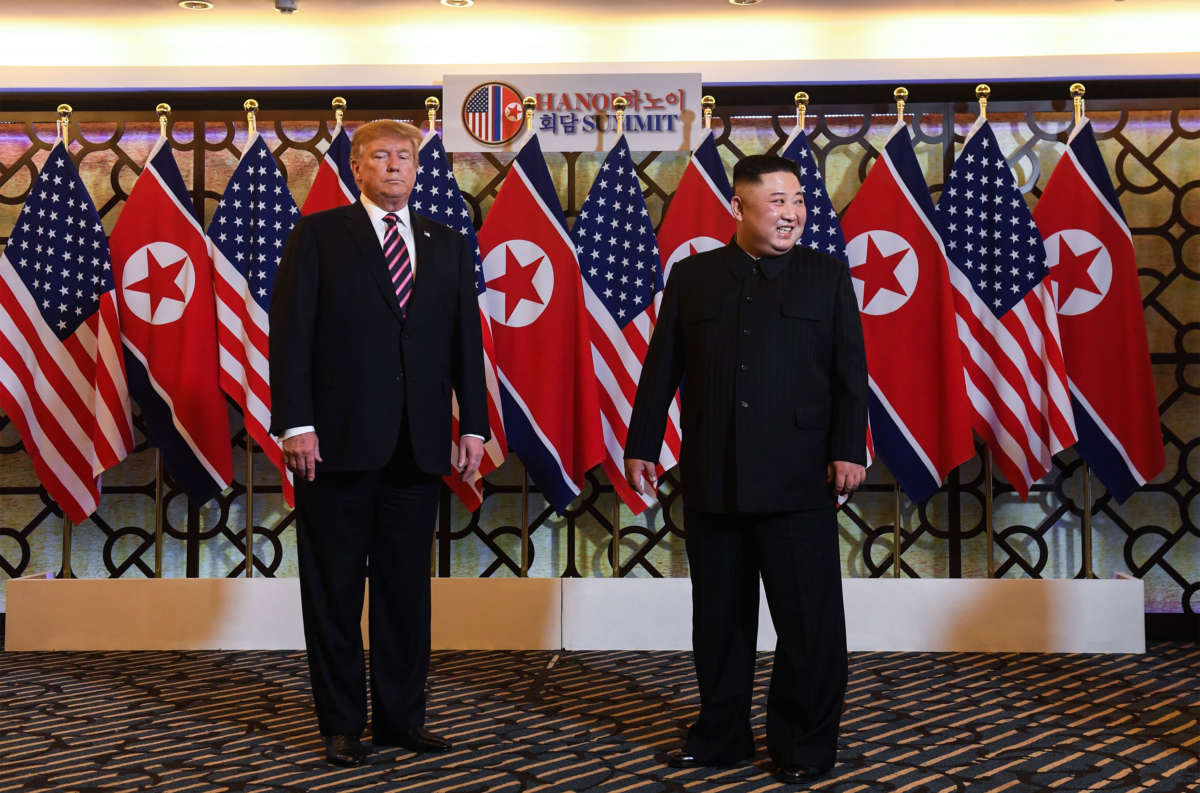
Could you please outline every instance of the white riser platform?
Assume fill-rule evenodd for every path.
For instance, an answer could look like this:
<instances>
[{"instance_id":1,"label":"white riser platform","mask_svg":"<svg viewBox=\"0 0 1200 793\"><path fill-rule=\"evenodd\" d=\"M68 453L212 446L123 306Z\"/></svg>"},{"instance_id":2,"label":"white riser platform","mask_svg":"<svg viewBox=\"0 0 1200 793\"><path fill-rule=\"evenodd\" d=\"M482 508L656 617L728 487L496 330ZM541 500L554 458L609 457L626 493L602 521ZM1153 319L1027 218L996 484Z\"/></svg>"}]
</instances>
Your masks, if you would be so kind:
<instances>
[{"instance_id":1,"label":"white riser platform","mask_svg":"<svg viewBox=\"0 0 1200 793\"><path fill-rule=\"evenodd\" d=\"M850 650L887 651L1072 652L1144 653L1144 589L1141 580L847 579L843 581ZM8 581L6 650L300 649L304 644L296 579L53 580L38 575ZM690 584L686 579L503 579L433 579L433 647L439 649L688 650L691 646ZM759 648L772 650L775 637L764 598L761 609Z\"/></svg>"}]
</instances>

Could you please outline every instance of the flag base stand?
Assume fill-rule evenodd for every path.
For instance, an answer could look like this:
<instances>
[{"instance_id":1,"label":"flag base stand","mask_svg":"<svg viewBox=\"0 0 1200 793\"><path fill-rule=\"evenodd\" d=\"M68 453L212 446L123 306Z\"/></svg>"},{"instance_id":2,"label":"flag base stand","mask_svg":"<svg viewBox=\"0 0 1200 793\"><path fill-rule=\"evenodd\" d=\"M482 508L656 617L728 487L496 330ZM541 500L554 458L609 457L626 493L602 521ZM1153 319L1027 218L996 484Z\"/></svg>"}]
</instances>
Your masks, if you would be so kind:
<instances>
[{"instance_id":1,"label":"flag base stand","mask_svg":"<svg viewBox=\"0 0 1200 793\"><path fill-rule=\"evenodd\" d=\"M843 585L850 651L1144 653L1145 649L1144 588L1142 580L914 579L844 579ZM47 574L8 581L6 650L159 650L246 649L297 650L303 648L298 579L53 579ZM686 579L441 578L432 580L432 642L435 649L592 650L691 650L690 582ZM759 650L774 649L775 635L764 599L760 611Z\"/></svg>"}]
</instances>

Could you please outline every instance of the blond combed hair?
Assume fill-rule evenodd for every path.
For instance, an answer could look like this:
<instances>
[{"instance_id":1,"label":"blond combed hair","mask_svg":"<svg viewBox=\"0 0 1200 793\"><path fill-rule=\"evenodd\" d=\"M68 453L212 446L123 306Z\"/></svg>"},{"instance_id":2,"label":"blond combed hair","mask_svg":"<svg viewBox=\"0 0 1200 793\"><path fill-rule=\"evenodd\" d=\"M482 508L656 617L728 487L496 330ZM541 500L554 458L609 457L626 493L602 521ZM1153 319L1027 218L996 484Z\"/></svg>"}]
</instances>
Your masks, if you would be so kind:
<instances>
[{"instance_id":1,"label":"blond combed hair","mask_svg":"<svg viewBox=\"0 0 1200 793\"><path fill-rule=\"evenodd\" d=\"M408 140L412 143L414 154L418 151L423 137L419 129L412 125L404 122L388 119L381 119L365 123L354 132L351 143L350 160L358 160L366 146L375 140L386 137L399 137Z\"/></svg>"}]
</instances>

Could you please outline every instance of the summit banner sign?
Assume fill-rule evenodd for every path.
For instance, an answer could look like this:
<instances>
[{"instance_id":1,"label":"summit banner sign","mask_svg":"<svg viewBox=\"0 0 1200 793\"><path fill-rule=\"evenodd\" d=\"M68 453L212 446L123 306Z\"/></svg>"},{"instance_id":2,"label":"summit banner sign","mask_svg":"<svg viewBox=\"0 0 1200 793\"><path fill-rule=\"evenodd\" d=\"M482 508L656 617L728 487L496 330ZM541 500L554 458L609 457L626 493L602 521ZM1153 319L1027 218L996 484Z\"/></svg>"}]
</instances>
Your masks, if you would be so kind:
<instances>
[{"instance_id":1,"label":"summit banner sign","mask_svg":"<svg viewBox=\"0 0 1200 793\"><path fill-rule=\"evenodd\" d=\"M699 74L647 74L549 75L445 75L443 82L443 140L449 151L515 151L524 131L523 98L532 96L536 102L533 123L544 151L608 151L617 140L617 119L613 103L619 96L626 99L624 129L630 148L637 151L690 150L700 130L701 79Z\"/></svg>"}]
</instances>

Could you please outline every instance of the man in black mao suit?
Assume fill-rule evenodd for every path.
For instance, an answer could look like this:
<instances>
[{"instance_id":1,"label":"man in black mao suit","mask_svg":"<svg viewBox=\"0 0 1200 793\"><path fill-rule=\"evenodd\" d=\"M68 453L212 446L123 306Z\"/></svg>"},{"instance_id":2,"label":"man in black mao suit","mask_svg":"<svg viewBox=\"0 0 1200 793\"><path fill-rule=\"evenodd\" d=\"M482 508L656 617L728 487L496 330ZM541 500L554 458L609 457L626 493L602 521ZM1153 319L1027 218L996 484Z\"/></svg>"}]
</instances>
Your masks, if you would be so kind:
<instances>
[{"instance_id":1,"label":"man in black mao suit","mask_svg":"<svg viewBox=\"0 0 1200 793\"><path fill-rule=\"evenodd\" d=\"M472 256L462 235L408 210L407 201L414 184L420 132L409 124L380 120L360 126L352 141L351 166L362 196L358 203L301 218L290 235L276 278L270 316L270 366L273 432L282 438L285 461L295 475L299 567L306 644L318 721L330 762L355 766L367 756L360 739L367 722L366 678L360 624L366 566L370 565L369 617L371 668L372 737L375 745L398 745L417 751L446 751L449 743L423 728L430 645L429 557L441 477L453 467L466 480L477 472L488 430L481 340ZM460 453L451 461L451 389L460 403Z\"/></svg>"},{"instance_id":2,"label":"man in black mao suit","mask_svg":"<svg viewBox=\"0 0 1200 793\"><path fill-rule=\"evenodd\" d=\"M732 209L738 226L730 244L677 262L670 275L638 388L625 449L627 477L634 488L652 494L656 487L654 461L658 459L671 399L682 381L682 479L686 541L693 595L693 644L702 707L682 749L667 756L675 767L718 766L740 762L754 754L750 718L761 575L778 638L767 705L767 743L780 780L799 783L820 777L833 766L847 675L846 644L835 511L837 495L852 492L864 478L867 389L865 356L856 300L845 263L796 244L807 218L796 164L776 156L756 155L741 160L734 169Z\"/></svg>"}]
</instances>

